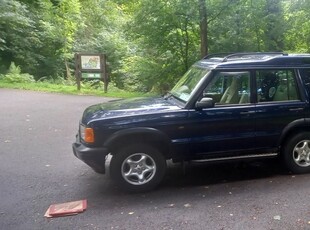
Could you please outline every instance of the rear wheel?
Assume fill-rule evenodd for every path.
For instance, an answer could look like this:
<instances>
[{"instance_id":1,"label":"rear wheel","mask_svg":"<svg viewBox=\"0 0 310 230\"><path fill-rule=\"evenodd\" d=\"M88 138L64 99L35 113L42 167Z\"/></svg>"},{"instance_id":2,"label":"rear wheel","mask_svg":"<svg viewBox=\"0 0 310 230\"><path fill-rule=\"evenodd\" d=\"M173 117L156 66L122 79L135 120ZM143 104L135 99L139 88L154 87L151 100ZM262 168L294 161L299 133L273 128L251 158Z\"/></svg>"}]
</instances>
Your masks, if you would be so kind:
<instances>
[{"instance_id":1,"label":"rear wheel","mask_svg":"<svg viewBox=\"0 0 310 230\"><path fill-rule=\"evenodd\" d=\"M142 192L150 190L156 187L160 183L162 179L165 174L166 168L166 160L162 154L156 149L150 146L142 145L132 145L123 148L114 155L113 155L110 166L110 170L111 176L119 186L128 191L137 192Z\"/></svg>"},{"instance_id":2,"label":"rear wheel","mask_svg":"<svg viewBox=\"0 0 310 230\"><path fill-rule=\"evenodd\" d=\"M302 132L292 137L288 142L284 148L284 152L283 158L286 165L293 173L309 173L310 171L310 133L308 132Z\"/></svg>"}]
</instances>

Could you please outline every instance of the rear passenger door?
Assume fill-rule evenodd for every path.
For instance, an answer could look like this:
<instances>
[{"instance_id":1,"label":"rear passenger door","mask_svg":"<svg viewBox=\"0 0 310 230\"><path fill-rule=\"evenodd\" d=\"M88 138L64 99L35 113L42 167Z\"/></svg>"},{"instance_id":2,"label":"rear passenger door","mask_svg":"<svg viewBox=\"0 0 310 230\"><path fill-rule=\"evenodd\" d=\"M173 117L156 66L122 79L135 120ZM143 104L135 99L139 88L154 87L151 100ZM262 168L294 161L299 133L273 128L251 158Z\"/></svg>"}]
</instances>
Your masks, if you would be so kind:
<instances>
[{"instance_id":1,"label":"rear passenger door","mask_svg":"<svg viewBox=\"0 0 310 230\"><path fill-rule=\"evenodd\" d=\"M284 128L290 123L298 120L303 121L306 106L306 102L302 101L297 82L296 73L293 69L266 69L264 70L259 70L255 71L256 83L256 101L255 132L257 148L266 151L276 151L279 138Z\"/></svg>"}]
</instances>

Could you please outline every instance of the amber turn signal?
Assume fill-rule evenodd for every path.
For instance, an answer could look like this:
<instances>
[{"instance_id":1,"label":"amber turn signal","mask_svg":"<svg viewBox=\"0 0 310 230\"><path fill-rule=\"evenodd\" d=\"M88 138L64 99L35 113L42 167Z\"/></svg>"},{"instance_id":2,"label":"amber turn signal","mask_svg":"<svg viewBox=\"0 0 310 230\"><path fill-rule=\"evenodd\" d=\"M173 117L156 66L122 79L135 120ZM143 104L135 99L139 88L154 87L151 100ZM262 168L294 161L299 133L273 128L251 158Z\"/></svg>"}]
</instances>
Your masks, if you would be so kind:
<instances>
[{"instance_id":1,"label":"amber turn signal","mask_svg":"<svg viewBox=\"0 0 310 230\"><path fill-rule=\"evenodd\" d=\"M92 128L85 128L85 134L84 141L88 143L94 143L95 139L94 136L94 132Z\"/></svg>"}]
</instances>

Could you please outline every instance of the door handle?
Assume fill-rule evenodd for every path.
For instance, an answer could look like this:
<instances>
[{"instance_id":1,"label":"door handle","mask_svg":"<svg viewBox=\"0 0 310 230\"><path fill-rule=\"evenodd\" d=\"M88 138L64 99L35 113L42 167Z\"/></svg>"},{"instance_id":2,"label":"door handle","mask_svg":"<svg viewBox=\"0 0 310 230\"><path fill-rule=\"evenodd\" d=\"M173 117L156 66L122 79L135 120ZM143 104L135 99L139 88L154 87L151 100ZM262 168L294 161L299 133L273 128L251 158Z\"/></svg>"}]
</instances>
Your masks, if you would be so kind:
<instances>
[{"instance_id":1,"label":"door handle","mask_svg":"<svg viewBox=\"0 0 310 230\"><path fill-rule=\"evenodd\" d=\"M305 109L303 108L293 108L289 109L289 111L303 111Z\"/></svg>"},{"instance_id":2,"label":"door handle","mask_svg":"<svg viewBox=\"0 0 310 230\"><path fill-rule=\"evenodd\" d=\"M239 113L242 115L254 114L256 112L254 111L243 111Z\"/></svg>"}]
</instances>

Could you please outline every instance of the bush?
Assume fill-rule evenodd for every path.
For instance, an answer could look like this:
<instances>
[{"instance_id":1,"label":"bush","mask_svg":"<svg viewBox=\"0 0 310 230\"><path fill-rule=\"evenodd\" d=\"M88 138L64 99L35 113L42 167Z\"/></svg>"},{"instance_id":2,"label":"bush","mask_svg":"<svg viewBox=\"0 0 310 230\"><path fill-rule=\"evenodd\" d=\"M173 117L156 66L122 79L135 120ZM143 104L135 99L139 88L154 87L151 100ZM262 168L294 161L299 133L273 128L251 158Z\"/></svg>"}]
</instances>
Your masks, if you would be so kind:
<instances>
[{"instance_id":1,"label":"bush","mask_svg":"<svg viewBox=\"0 0 310 230\"><path fill-rule=\"evenodd\" d=\"M40 78L37 82L41 82L53 84L58 85L65 85L69 86L76 85L76 84L75 80L70 78L71 79L64 79L64 77L59 75L58 75L54 77L44 77Z\"/></svg>"},{"instance_id":2,"label":"bush","mask_svg":"<svg viewBox=\"0 0 310 230\"><path fill-rule=\"evenodd\" d=\"M35 82L34 77L31 75L27 73L21 73L21 70L19 66L16 66L14 62L12 62L10 66L9 70L7 74L1 76L0 79L1 81L9 83L30 83Z\"/></svg>"}]
</instances>

